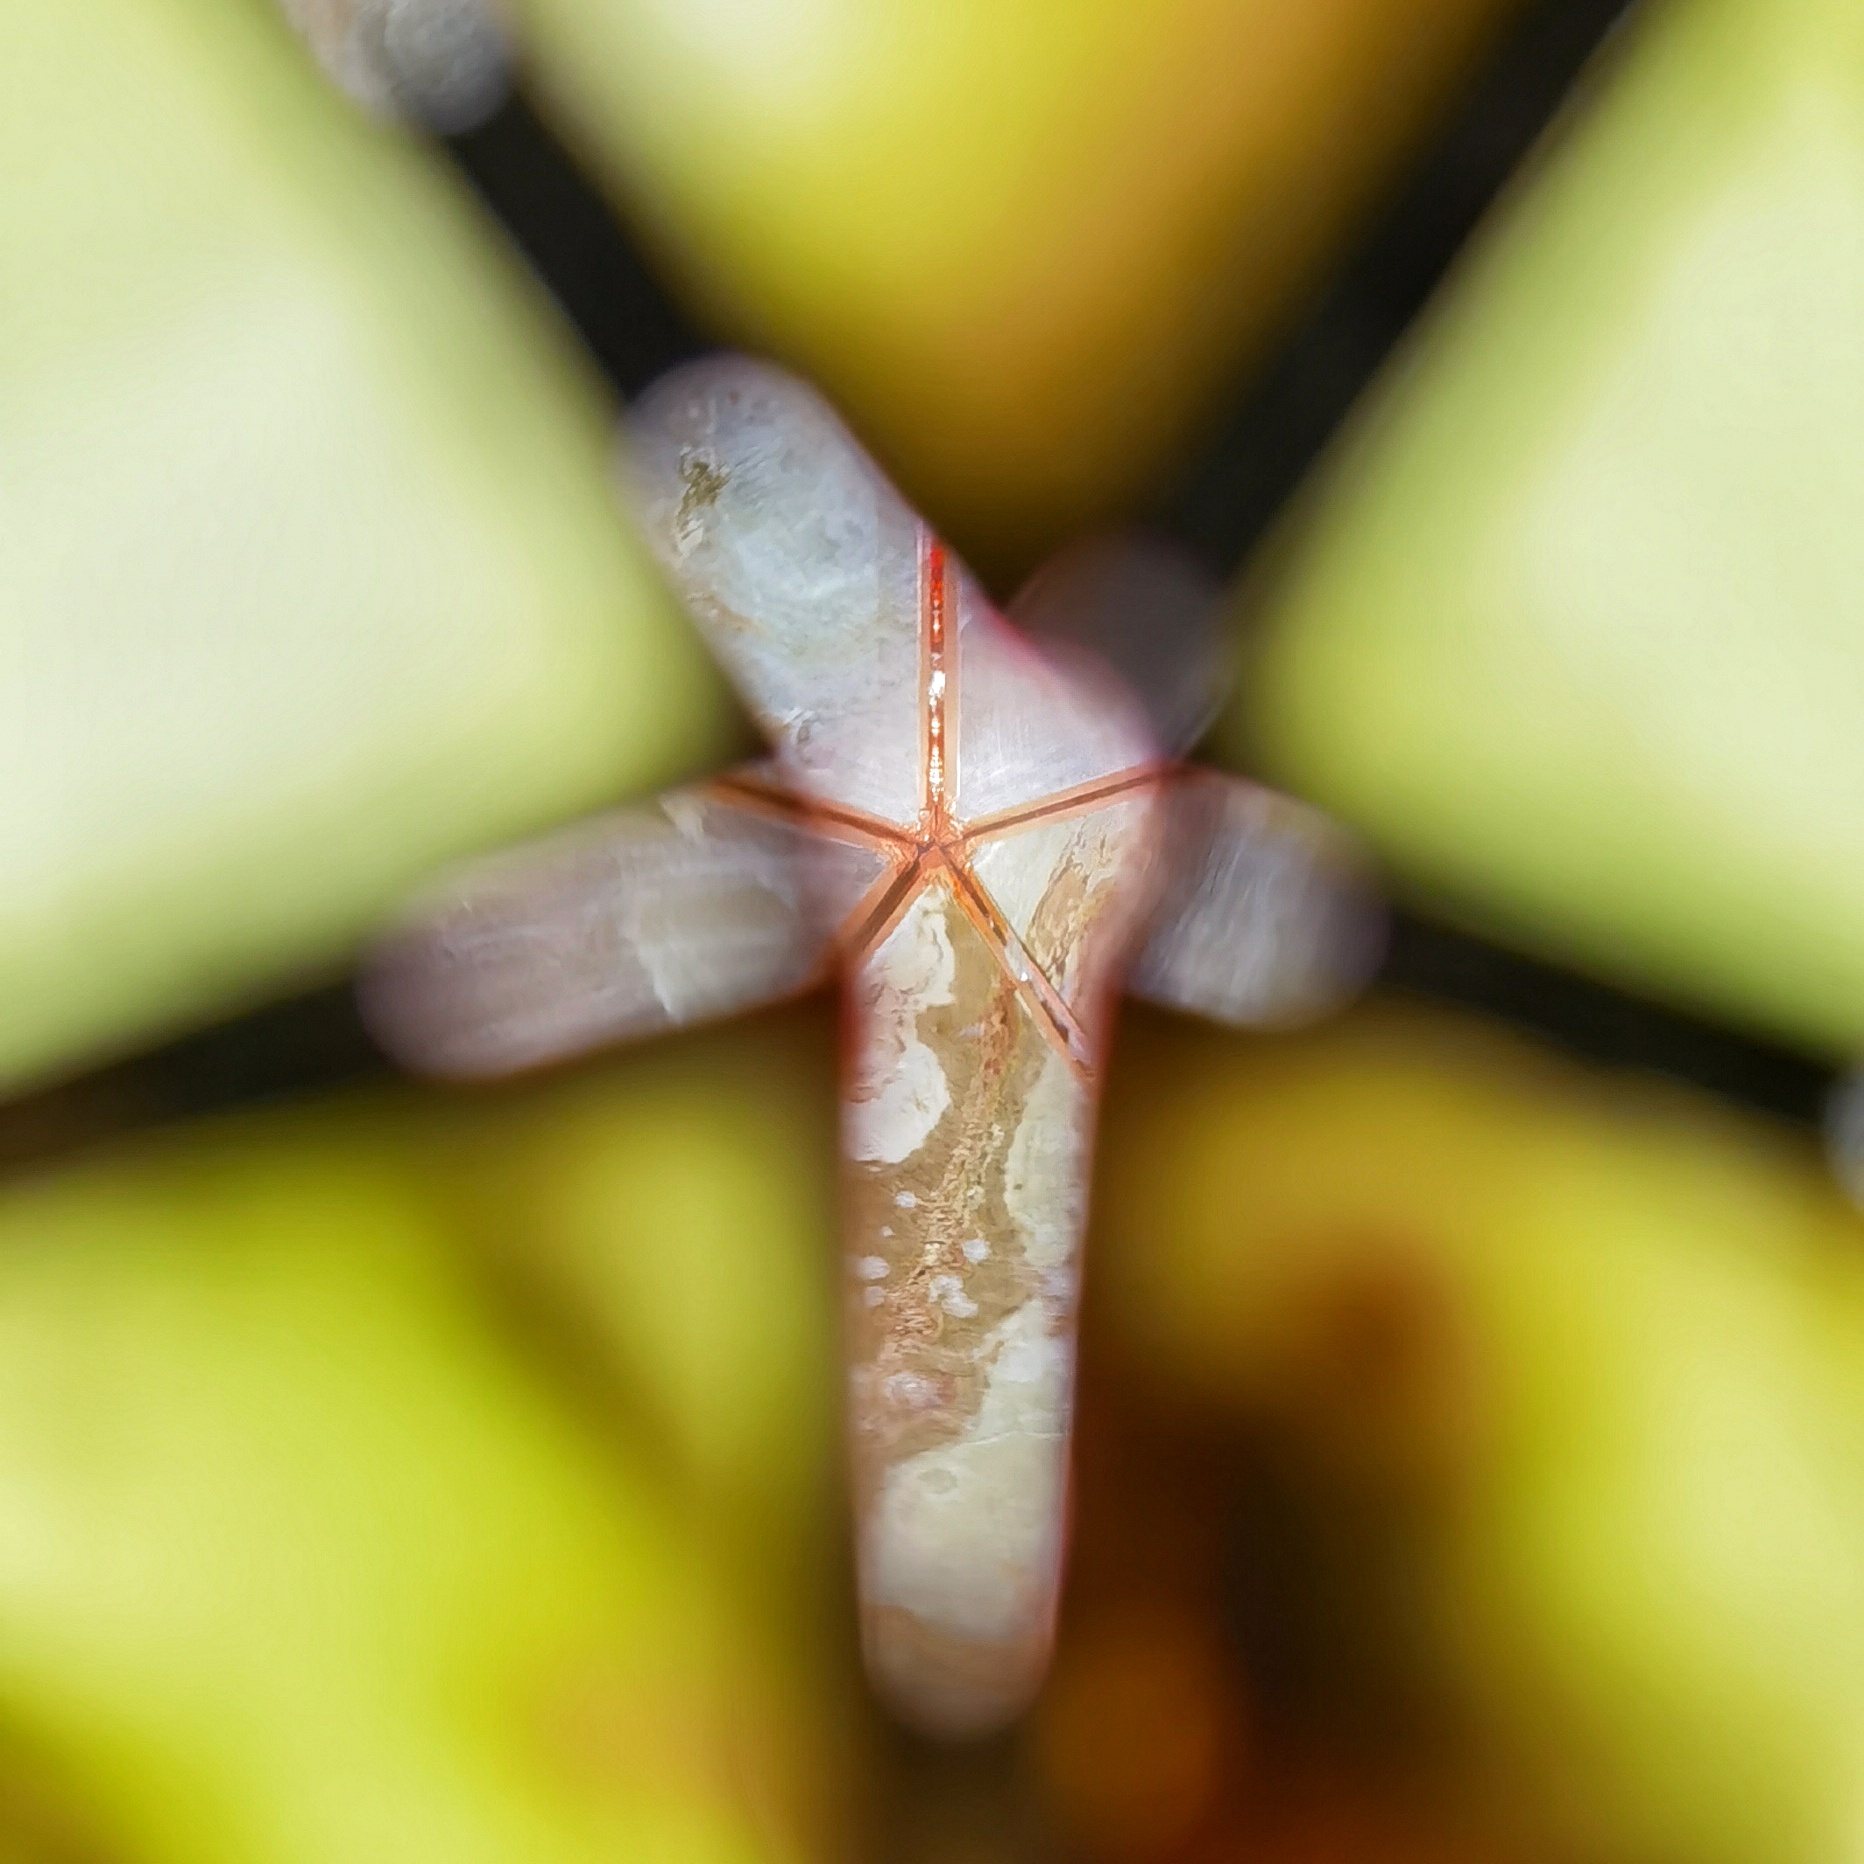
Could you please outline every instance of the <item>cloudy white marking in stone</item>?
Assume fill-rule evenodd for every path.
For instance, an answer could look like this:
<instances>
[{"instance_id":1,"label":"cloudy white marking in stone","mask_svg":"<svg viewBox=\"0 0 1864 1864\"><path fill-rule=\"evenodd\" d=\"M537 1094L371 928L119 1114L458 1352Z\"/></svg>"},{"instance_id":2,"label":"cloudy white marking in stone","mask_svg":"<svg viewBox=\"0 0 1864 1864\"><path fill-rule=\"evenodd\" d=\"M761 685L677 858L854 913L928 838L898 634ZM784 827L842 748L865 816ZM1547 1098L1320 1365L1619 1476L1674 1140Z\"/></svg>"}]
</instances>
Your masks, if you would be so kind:
<instances>
[{"instance_id":1,"label":"cloudy white marking in stone","mask_svg":"<svg viewBox=\"0 0 1864 1864\"><path fill-rule=\"evenodd\" d=\"M1064 1341L1051 1334L1045 1305L1032 1300L994 1329L983 1350L993 1356L983 1400L961 1438L902 1460L889 1470L867 1526L864 1547L867 1592L877 1604L900 1608L941 1631L972 1641L1004 1642L1027 1632L1032 1615L1045 1609L1058 1571L1065 1476L1064 1430L1072 1357Z\"/></svg>"},{"instance_id":2,"label":"cloudy white marking in stone","mask_svg":"<svg viewBox=\"0 0 1864 1864\"><path fill-rule=\"evenodd\" d=\"M901 1191L896 1196L894 1200L896 1207L909 1210L917 1207L918 1199L912 1191Z\"/></svg>"},{"instance_id":3,"label":"cloudy white marking in stone","mask_svg":"<svg viewBox=\"0 0 1864 1864\"><path fill-rule=\"evenodd\" d=\"M910 1409L925 1409L940 1403L940 1392L935 1382L916 1373L900 1372L891 1375L885 1380L884 1389L887 1399L894 1404Z\"/></svg>"},{"instance_id":4,"label":"cloudy white marking in stone","mask_svg":"<svg viewBox=\"0 0 1864 1864\"><path fill-rule=\"evenodd\" d=\"M900 1461L887 1472L869 1517L863 1544L867 1592L872 1602L905 1610L931 1627L961 1639L1002 1643L1031 1634L1051 1605L1061 1551L1066 1441L1073 1363L1069 1336L1057 1326L1072 1302L1084 1204L1088 1093L1059 1053L1049 1052L1031 1088L1005 1158L1004 1199L1017 1240L1041 1290L978 1344L977 1360L989 1367L983 1399L959 1438ZM946 1273L930 1279L927 1297L949 1311L953 1295L967 1301L959 1277Z\"/></svg>"},{"instance_id":5,"label":"cloudy white marking in stone","mask_svg":"<svg viewBox=\"0 0 1864 1864\"><path fill-rule=\"evenodd\" d=\"M948 1273L933 1276L928 1284L928 1298L955 1318L973 1318L978 1312L977 1303L965 1294L962 1281L957 1275Z\"/></svg>"},{"instance_id":6,"label":"cloudy white marking in stone","mask_svg":"<svg viewBox=\"0 0 1864 1864\"><path fill-rule=\"evenodd\" d=\"M961 1251L967 1260L973 1264L981 1263L989 1257L991 1252L988 1242L980 1236L968 1239L961 1246Z\"/></svg>"},{"instance_id":7,"label":"cloudy white marking in stone","mask_svg":"<svg viewBox=\"0 0 1864 1864\"><path fill-rule=\"evenodd\" d=\"M917 729L919 646L916 627L920 527L829 409L805 385L740 359L670 376L637 403L629 468L650 537L670 564L695 621L767 727L781 737L791 777L820 792L908 825L918 810Z\"/></svg>"},{"instance_id":8,"label":"cloudy white marking in stone","mask_svg":"<svg viewBox=\"0 0 1864 1864\"><path fill-rule=\"evenodd\" d=\"M956 960L945 925L944 890L928 887L916 897L896 928L860 967L856 987L865 997L868 1039L863 1043L846 1110L846 1144L854 1159L897 1165L921 1148L950 1104L950 1086L937 1053L918 1036L917 1017L925 1009L951 1003Z\"/></svg>"},{"instance_id":9,"label":"cloudy white marking in stone","mask_svg":"<svg viewBox=\"0 0 1864 1864\"><path fill-rule=\"evenodd\" d=\"M705 799L691 791L673 791L660 798L660 807L667 818L684 839L691 841L703 840L707 830L710 807Z\"/></svg>"},{"instance_id":10,"label":"cloudy white marking in stone","mask_svg":"<svg viewBox=\"0 0 1864 1864\"><path fill-rule=\"evenodd\" d=\"M855 1265L855 1272L860 1279L871 1282L883 1280L890 1274L889 1265L885 1259L876 1255L867 1255L858 1259Z\"/></svg>"}]
</instances>

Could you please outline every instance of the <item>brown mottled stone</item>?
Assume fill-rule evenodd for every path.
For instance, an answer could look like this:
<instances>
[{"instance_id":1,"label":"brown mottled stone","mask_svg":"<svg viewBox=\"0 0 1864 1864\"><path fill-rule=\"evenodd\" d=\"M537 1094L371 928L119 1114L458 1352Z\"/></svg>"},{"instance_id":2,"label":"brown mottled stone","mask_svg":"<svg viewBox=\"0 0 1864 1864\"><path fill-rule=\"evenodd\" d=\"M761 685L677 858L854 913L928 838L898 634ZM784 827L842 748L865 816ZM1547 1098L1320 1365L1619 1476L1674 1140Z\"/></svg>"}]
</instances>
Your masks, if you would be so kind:
<instances>
[{"instance_id":1,"label":"brown mottled stone","mask_svg":"<svg viewBox=\"0 0 1864 1864\"><path fill-rule=\"evenodd\" d=\"M928 887L884 944L855 969L849 988L861 1059L845 1100L848 1404L866 1648L877 1680L924 1719L955 1730L1001 1721L1032 1693L1044 1668L1060 1564L1083 1180L1092 1115L1093 1085L1063 1054L944 881Z\"/></svg>"},{"instance_id":2,"label":"brown mottled stone","mask_svg":"<svg viewBox=\"0 0 1864 1864\"><path fill-rule=\"evenodd\" d=\"M844 1106L849 1436L861 1561L864 1641L874 1679L922 1723L953 1734L996 1725L1027 1703L1045 1671L1061 1567L1080 1258L1099 1064L1104 1051L1111 964L1130 932L1150 796L1129 797L1041 832L1026 828L975 847L968 867L929 880L885 938L852 968L847 991L856 1060ZM1059 1031L1050 1005L1018 977L969 890L986 861L1015 886L1011 911L992 899L1074 1021Z\"/></svg>"}]
</instances>

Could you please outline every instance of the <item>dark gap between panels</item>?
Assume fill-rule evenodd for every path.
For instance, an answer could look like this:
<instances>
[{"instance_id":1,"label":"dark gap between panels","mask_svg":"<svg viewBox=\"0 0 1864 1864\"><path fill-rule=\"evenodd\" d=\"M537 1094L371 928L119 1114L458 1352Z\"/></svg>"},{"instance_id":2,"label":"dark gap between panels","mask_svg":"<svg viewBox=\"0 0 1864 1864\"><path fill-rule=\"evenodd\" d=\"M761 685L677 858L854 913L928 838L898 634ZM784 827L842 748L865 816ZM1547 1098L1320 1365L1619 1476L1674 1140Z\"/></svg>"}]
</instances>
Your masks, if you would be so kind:
<instances>
[{"instance_id":1,"label":"dark gap between panels","mask_svg":"<svg viewBox=\"0 0 1864 1864\"><path fill-rule=\"evenodd\" d=\"M584 176L520 92L513 92L489 121L442 144L482 202L501 223L553 297L622 398L635 396L665 370L711 347L661 287L593 184Z\"/></svg>"},{"instance_id":2,"label":"dark gap between panels","mask_svg":"<svg viewBox=\"0 0 1864 1864\"><path fill-rule=\"evenodd\" d=\"M1453 265L1469 237L1566 103L1588 65L1629 10L1629 0L1539 0L1512 29L1356 248L1216 434L1157 506L1153 519L1227 577L1242 564Z\"/></svg>"}]
</instances>

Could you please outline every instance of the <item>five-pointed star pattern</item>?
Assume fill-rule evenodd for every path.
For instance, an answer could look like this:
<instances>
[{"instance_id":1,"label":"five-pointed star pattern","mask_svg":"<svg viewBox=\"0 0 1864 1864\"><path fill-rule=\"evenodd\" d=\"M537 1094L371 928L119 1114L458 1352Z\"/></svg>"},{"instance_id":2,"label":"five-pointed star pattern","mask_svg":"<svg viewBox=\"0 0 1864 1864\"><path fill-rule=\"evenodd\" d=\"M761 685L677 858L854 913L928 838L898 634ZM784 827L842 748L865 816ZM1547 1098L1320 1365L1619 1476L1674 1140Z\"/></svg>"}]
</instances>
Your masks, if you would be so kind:
<instances>
[{"instance_id":1,"label":"five-pointed star pattern","mask_svg":"<svg viewBox=\"0 0 1864 1864\"><path fill-rule=\"evenodd\" d=\"M851 1037L843 1113L849 1439L865 1651L876 1685L909 1720L954 1734L995 1727L1027 1703L1046 1667L1062 1564L1079 1262L1097 1085L1117 986L1233 1023L1291 1022L1326 1008L1361 982L1375 950L1375 915L1353 853L1309 811L1246 783L1174 764L1158 739L1194 731L1205 709L1180 676L1198 657L1182 585L1130 553L1089 554L1038 580L1021 612L1048 651L1000 617L812 390L766 366L726 357L676 371L639 404L629 425L639 516L677 591L776 748L772 759L483 864L438 893L385 948L366 986L373 1021L393 1051L427 1073L491 1076L779 998L840 970ZM1169 653L1133 633L1148 618L1179 644Z\"/></svg>"}]
</instances>

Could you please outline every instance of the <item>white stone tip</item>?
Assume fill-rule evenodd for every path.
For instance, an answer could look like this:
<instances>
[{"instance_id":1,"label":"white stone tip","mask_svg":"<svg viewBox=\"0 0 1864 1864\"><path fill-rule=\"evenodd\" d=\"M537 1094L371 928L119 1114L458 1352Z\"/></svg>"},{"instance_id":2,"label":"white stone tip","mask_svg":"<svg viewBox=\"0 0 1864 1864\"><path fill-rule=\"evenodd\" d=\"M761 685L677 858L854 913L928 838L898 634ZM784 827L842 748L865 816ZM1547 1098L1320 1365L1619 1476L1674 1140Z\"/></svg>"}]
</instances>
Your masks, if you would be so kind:
<instances>
[{"instance_id":1,"label":"white stone tip","mask_svg":"<svg viewBox=\"0 0 1864 1864\"><path fill-rule=\"evenodd\" d=\"M832 428L852 448L859 447L827 398L805 379L763 358L734 351L715 351L676 366L661 374L626 408L624 439L650 443L659 436L689 437L721 426L734 431L749 426Z\"/></svg>"},{"instance_id":2,"label":"white stone tip","mask_svg":"<svg viewBox=\"0 0 1864 1864\"><path fill-rule=\"evenodd\" d=\"M905 1726L930 1739L955 1743L981 1740L1005 1731L1030 1710L1046 1677L1052 1648L1052 1627L1046 1620L1018 1637L999 1641L971 1640L941 1630L900 1609L878 1608L863 1613L862 1640L869 1680L887 1711Z\"/></svg>"}]
</instances>

